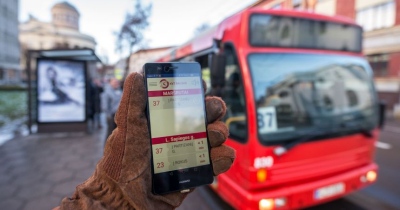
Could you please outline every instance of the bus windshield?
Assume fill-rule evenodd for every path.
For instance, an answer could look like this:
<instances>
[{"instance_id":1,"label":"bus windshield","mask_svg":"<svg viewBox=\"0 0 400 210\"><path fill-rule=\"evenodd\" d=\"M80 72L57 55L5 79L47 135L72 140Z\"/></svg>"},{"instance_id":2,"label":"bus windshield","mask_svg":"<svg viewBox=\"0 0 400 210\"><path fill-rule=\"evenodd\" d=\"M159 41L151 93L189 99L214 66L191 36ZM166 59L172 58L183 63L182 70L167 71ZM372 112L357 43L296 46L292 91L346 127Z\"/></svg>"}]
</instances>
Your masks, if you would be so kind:
<instances>
[{"instance_id":1,"label":"bus windshield","mask_svg":"<svg viewBox=\"0 0 400 210\"><path fill-rule=\"evenodd\" d=\"M251 71L257 111L259 137L262 142L268 144L275 144L293 140L317 131L322 134L314 139L326 138L354 133L363 129L369 130L375 127L377 122L375 99L371 76L371 69L365 60L358 57L348 56L313 54L300 54L284 53L280 54L262 53L248 55L248 61Z\"/></svg>"}]
</instances>

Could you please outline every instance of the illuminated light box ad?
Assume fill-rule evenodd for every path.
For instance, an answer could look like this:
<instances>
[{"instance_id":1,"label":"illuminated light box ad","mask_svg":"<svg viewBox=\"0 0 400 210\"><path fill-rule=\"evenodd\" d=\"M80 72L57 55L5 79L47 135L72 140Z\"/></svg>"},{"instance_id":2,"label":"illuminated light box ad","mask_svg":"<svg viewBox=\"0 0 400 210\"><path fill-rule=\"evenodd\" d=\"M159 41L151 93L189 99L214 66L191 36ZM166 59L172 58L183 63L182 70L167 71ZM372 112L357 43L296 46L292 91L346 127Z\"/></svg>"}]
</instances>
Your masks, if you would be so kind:
<instances>
[{"instance_id":1,"label":"illuminated light box ad","mask_svg":"<svg viewBox=\"0 0 400 210\"><path fill-rule=\"evenodd\" d=\"M85 63L78 61L56 60L38 60L37 69L37 101L38 117L37 119L39 123L68 122L84 122L86 119L86 84Z\"/></svg>"}]
</instances>

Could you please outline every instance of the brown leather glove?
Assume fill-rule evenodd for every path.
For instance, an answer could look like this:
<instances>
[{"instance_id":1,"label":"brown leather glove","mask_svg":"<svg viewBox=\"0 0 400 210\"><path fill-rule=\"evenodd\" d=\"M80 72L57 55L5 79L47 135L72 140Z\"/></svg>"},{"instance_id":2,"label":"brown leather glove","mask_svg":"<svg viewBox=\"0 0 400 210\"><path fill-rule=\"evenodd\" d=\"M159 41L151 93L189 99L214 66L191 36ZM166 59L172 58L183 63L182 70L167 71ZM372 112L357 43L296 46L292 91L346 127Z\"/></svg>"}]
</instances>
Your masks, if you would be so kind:
<instances>
[{"instance_id":1,"label":"brown leather glove","mask_svg":"<svg viewBox=\"0 0 400 210\"><path fill-rule=\"evenodd\" d=\"M166 209L173 209L179 206L188 193L183 193L177 192L164 195L154 195L152 191L150 155L150 140L145 111L147 99L142 74L134 73L128 76L124 85L124 90L121 102L115 117L117 127L109 137L106 144L104 154L102 158L97 165L94 174L82 184L77 186L72 198L64 198L59 209L155 209L159 210ZM229 169L235 157L235 153L232 148L222 145L228 135L228 130L224 123L218 120L225 114L226 108L224 103L220 98L214 97L208 97L206 100L206 106L208 122L208 132L211 145L211 156L214 174L217 175L226 171Z\"/></svg>"}]
</instances>

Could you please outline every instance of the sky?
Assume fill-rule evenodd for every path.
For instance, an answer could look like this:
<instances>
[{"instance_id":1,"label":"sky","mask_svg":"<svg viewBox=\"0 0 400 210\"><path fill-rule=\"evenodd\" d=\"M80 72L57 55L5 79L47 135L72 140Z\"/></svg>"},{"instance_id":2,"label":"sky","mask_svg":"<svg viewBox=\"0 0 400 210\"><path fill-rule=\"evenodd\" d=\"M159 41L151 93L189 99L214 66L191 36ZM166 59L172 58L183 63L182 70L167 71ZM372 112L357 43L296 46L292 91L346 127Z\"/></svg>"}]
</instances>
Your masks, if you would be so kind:
<instances>
[{"instance_id":1,"label":"sky","mask_svg":"<svg viewBox=\"0 0 400 210\"><path fill-rule=\"evenodd\" d=\"M144 34L148 47L162 47L182 44L194 36L195 29L202 24L206 23L212 26L217 24L225 18L232 14L257 1L258 0L141 0L144 5L152 3L152 14L149 20L150 24ZM81 14L80 21L80 32L93 36L97 42L96 53L101 57L107 55L111 64L117 62L121 57L127 55L120 55L115 52L115 36L112 32L116 32L123 23L126 12L133 11L135 0L66 0L76 7ZM20 22L28 21L30 14L42 21L51 22L51 14L50 10L53 5L63 1L57 0L20 0L20 11L19 18Z\"/></svg>"}]
</instances>

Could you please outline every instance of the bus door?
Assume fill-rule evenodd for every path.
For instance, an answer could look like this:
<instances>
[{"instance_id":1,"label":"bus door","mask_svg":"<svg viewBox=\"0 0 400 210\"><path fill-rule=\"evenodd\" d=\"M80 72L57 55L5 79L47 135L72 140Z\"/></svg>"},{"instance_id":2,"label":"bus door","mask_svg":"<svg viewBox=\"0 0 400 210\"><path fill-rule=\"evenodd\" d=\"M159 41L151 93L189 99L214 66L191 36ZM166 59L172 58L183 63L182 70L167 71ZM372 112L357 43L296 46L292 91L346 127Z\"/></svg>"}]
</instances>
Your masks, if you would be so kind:
<instances>
[{"instance_id":1,"label":"bus door","mask_svg":"<svg viewBox=\"0 0 400 210\"><path fill-rule=\"evenodd\" d=\"M243 174L248 167L249 160L245 158L249 158L246 151L248 136L248 127L246 112L245 90L244 89L243 80L237 55L232 44L225 44L223 51L224 60L223 65L219 65L219 69L215 68L211 68L211 71L225 71L224 74L220 74L223 79L223 84L212 85L210 95L220 96L225 101L227 109L226 114L222 120L225 122L229 129L230 134L226 144L232 147L236 150L237 157L236 161L231 170L228 171L230 178L237 177L239 179L244 176ZM208 78L213 78L212 76ZM210 73L213 75L213 72Z\"/></svg>"}]
</instances>

